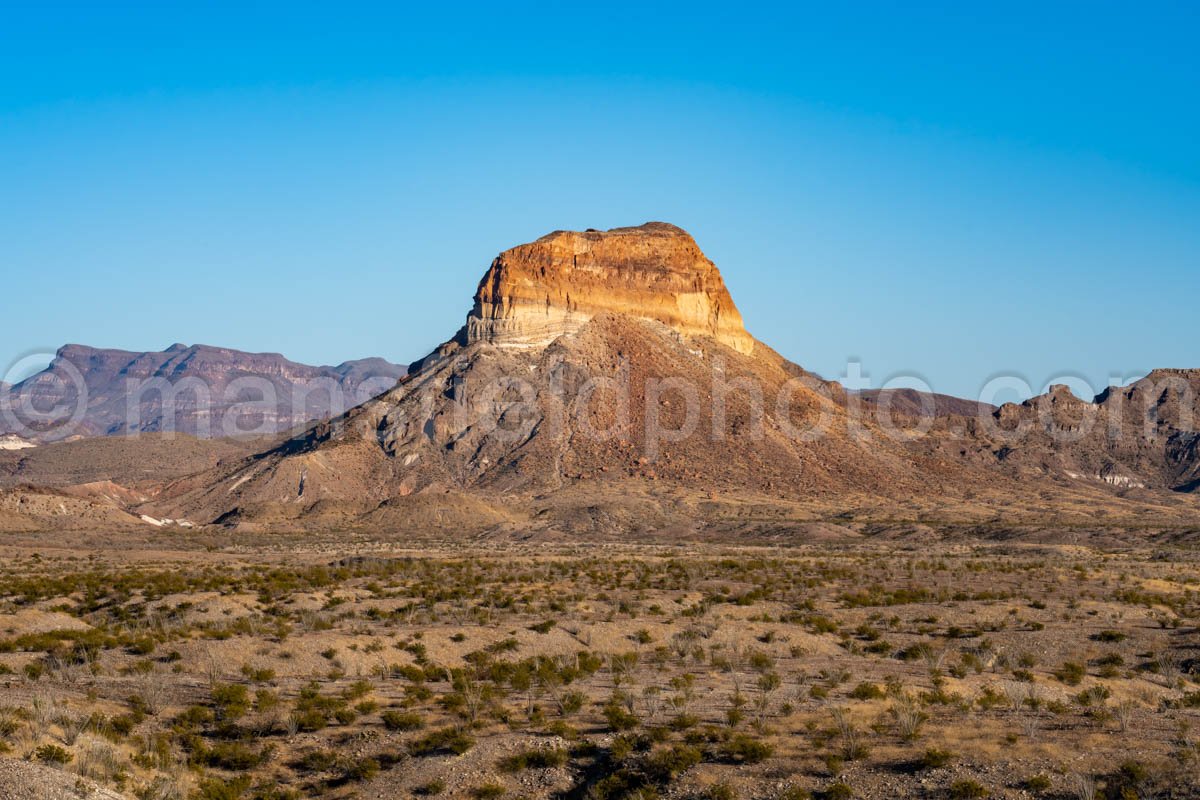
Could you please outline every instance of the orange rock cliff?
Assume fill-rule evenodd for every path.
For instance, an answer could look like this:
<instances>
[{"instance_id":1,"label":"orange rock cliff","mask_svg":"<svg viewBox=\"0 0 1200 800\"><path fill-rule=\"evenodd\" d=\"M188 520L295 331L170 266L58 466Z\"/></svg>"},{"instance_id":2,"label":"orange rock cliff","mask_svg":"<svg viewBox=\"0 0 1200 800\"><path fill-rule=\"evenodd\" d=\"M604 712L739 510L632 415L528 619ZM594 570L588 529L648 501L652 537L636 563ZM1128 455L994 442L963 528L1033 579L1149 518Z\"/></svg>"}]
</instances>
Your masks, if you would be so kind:
<instances>
[{"instance_id":1,"label":"orange rock cliff","mask_svg":"<svg viewBox=\"0 0 1200 800\"><path fill-rule=\"evenodd\" d=\"M652 222L637 227L585 232L557 231L532 242L506 250L495 259L479 285L465 331L468 342L483 341L510 347L539 347L579 328L594 316L604 313L618 313L658 321L688 336L709 336L746 355L753 351L754 344L717 269L687 232L668 223Z\"/></svg>"}]
</instances>

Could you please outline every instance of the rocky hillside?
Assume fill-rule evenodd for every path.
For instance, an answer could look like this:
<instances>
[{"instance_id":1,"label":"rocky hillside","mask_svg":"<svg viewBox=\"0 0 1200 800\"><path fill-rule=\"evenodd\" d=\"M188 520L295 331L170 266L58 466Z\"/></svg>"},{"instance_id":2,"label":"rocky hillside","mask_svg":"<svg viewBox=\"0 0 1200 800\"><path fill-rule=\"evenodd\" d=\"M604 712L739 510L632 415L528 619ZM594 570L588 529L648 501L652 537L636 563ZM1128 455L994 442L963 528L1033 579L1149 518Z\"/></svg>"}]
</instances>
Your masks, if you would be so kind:
<instances>
[{"instance_id":1,"label":"rocky hillside","mask_svg":"<svg viewBox=\"0 0 1200 800\"><path fill-rule=\"evenodd\" d=\"M582 485L619 493L624 483L695 487L793 497L940 491L947 478L942 464L877 432L869 415L860 431L848 421L841 387L813 377L749 336L718 272L686 233L670 225L652 224L610 231L558 232L500 254L483 277L463 330L415 366L396 388L265 453L179 482L165 490L159 514L209 522L294 519L306 515L361 516L422 492L477 491L505 494L556 492Z\"/></svg>"},{"instance_id":2,"label":"rocky hillside","mask_svg":"<svg viewBox=\"0 0 1200 800\"><path fill-rule=\"evenodd\" d=\"M164 481L209 469L224 461L230 461L267 448L277 440L200 439L184 434L164 434L147 433L132 437L96 437L53 443L31 448L0 452L0 489L23 484L59 488L102 481L113 482L126 487L149 488Z\"/></svg>"},{"instance_id":3,"label":"rocky hillside","mask_svg":"<svg viewBox=\"0 0 1200 800\"><path fill-rule=\"evenodd\" d=\"M891 414L921 417L956 416L969 417L994 414L996 408L988 404L943 394L922 392L904 387L903 389L865 390L858 393L859 397L873 410L884 410Z\"/></svg>"},{"instance_id":4,"label":"rocky hillside","mask_svg":"<svg viewBox=\"0 0 1200 800\"><path fill-rule=\"evenodd\" d=\"M279 354L246 352L209 346L176 344L161 352L135 352L70 345L61 348L48 368L3 393L4 414L0 416L0 433L14 433L45 442L78 437L126 435L134 433L172 431L206 438L245 434L268 435L289 430L305 423L334 416L390 388L408 368L375 358L317 367L291 362Z\"/></svg>"},{"instance_id":5,"label":"rocky hillside","mask_svg":"<svg viewBox=\"0 0 1200 800\"><path fill-rule=\"evenodd\" d=\"M995 412L989 425L974 427L971 447L986 460L993 459L998 470L1031 477L1046 476L1100 484L1124 491L1148 489L1191 493L1200 488L1200 370L1159 369L1126 387L1112 387L1090 401L1075 397L1066 386L1053 386L1049 392L1019 404L1007 404Z\"/></svg>"}]
</instances>

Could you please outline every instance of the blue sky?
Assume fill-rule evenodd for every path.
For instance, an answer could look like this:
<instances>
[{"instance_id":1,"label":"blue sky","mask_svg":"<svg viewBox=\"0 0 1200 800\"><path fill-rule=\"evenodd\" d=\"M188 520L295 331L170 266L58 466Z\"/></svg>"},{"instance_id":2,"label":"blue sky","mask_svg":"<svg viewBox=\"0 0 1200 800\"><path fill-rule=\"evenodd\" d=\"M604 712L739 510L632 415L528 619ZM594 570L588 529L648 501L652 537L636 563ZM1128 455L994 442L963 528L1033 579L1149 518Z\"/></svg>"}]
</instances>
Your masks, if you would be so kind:
<instances>
[{"instance_id":1,"label":"blue sky","mask_svg":"<svg viewBox=\"0 0 1200 800\"><path fill-rule=\"evenodd\" d=\"M496 252L558 228L610 227L663 219L686 227L721 268L752 333L809 369L838 378L855 359L876 385L897 374L922 376L934 390L973 396L996 373L1022 375L1034 389L1071 374L1097 387L1162 366L1200 367L1194 320L1200 277L1200 5L1075 3L812 5L594 4L569 10L555 4L357 5L347 10L324 4L43 4L0 4L0 364L71 343L156 350L179 340L274 352L317 364L377 354L400 362L417 358L460 326L476 282Z\"/></svg>"}]
</instances>

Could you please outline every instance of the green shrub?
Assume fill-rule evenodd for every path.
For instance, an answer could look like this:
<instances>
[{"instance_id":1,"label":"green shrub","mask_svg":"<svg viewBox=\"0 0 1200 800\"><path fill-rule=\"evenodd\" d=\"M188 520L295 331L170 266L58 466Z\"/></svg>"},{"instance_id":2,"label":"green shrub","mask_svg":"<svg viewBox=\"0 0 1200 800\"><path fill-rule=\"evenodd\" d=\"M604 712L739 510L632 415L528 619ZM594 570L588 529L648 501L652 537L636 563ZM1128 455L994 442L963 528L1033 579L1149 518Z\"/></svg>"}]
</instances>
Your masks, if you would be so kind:
<instances>
[{"instance_id":1,"label":"green shrub","mask_svg":"<svg viewBox=\"0 0 1200 800\"><path fill-rule=\"evenodd\" d=\"M1023 783L1025 789L1032 792L1045 792L1051 788L1052 783L1049 777L1043 774L1037 774L1026 779Z\"/></svg>"},{"instance_id":2,"label":"green shrub","mask_svg":"<svg viewBox=\"0 0 1200 800\"><path fill-rule=\"evenodd\" d=\"M138 725L138 721L130 714L118 714L108 720L108 729L112 731L117 737L130 735Z\"/></svg>"},{"instance_id":3,"label":"green shrub","mask_svg":"<svg viewBox=\"0 0 1200 800\"><path fill-rule=\"evenodd\" d=\"M735 788L728 782L723 781L712 785L708 789L706 793L707 800L736 800L738 795Z\"/></svg>"},{"instance_id":4,"label":"green shrub","mask_svg":"<svg viewBox=\"0 0 1200 800\"><path fill-rule=\"evenodd\" d=\"M318 710L312 709L313 710L300 711L292 715L292 720L295 724L298 730L304 732L314 732L325 728L328 724L328 717Z\"/></svg>"},{"instance_id":5,"label":"green shrub","mask_svg":"<svg viewBox=\"0 0 1200 800\"><path fill-rule=\"evenodd\" d=\"M673 780L702 761L702 753L697 749L688 745L677 745L656 751L645 757L643 765L646 775L653 781L665 783Z\"/></svg>"},{"instance_id":6,"label":"green shrub","mask_svg":"<svg viewBox=\"0 0 1200 800\"><path fill-rule=\"evenodd\" d=\"M1055 678L1068 685L1074 686L1080 684L1086 675L1086 669L1084 665L1078 662L1064 662L1059 668L1054 671Z\"/></svg>"},{"instance_id":7,"label":"green shrub","mask_svg":"<svg viewBox=\"0 0 1200 800\"><path fill-rule=\"evenodd\" d=\"M342 696L345 700L349 701L361 699L369 694L374 690L374 686L370 681L364 680L357 680L343 690Z\"/></svg>"},{"instance_id":8,"label":"green shrub","mask_svg":"<svg viewBox=\"0 0 1200 800\"><path fill-rule=\"evenodd\" d=\"M462 755L471 749L474 745L474 739L463 731L452 727L448 727L432 731L409 744L409 753L414 756L426 756L447 753Z\"/></svg>"},{"instance_id":9,"label":"green shrub","mask_svg":"<svg viewBox=\"0 0 1200 800\"><path fill-rule=\"evenodd\" d=\"M219 684L212 689L211 698L218 719L225 720L234 720L244 715L250 708L251 703L247 686L240 684Z\"/></svg>"},{"instance_id":10,"label":"green shrub","mask_svg":"<svg viewBox=\"0 0 1200 800\"><path fill-rule=\"evenodd\" d=\"M304 754L300 759L292 763L293 768L300 772L311 773L332 772L338 761L338 754L328 750L315 750Z\"/></svg>"},{"instance_id":11,"label":"green shrub","mask_svg":"<svg viewBox=\"0 0 1200 800\"><path fill-rule=\"evenodd\" d=\"M543 748L533 748L516 753L500 760L498 767L503 771L513 773L531 769L544 769L558 767L566 763L568 756L566 749Z\"/></svg>"},{"instance_id":12,"label":"green shrub","mask_svg":"<svg viewBox=\"0 0 1200 800\"><path fill-rule=\"evenodd\" d=\"M422 683L427 679L425 671L421 668L411 664L394 664L388 669L393 676L402 677L413 683Z\"/></svg>"},{"instance_id":13,"label":"green shrub","mask_svg":"<svg viewBox=\"0 0 1200 800\"><path fill-rule=\"evenodd\" d=\"M773 753L773 747L746 734L736 734L727 741L722 743L718 749L719 756L724 760L736 763L757 764L771 757Z\"/></svg>"},{"instance_id":14,"label":"green shrub","mask_svg":"<svg viewBox=\"0 0 1200 800\"><path fill-rule=\"evenodd\" d=\"M946 766L954 760L955 756L952 752L932 747L926 750L920 758L918 763L922 769L931 769L940 768Z\"/></svg>"},{"instance_id":15,"label":"green shrub","mask_svg":"<svg viewBox=\"0 0 1200 800\"><path fill-rule=\"evenodd\" d=\"M187 729L193 729L211 723L214 718L213 712L205 706L194 705L186 708L175 720L176 727Z\"/></svg>"},{"instance_id":16,"label":"green shrub","mask_svg":"<svg viewBox=\"0 0 1200 800\"><path fill-rule=\"evenodd\" d=\"M493 800L502 796L507 792L506 787L500 784L492 782L489 782L474 788L470 792L471 796L477 800Z\"/></svg>"},{"instance_id":17,"label":"green shrub","mask_svg":"<svg viewBox=\"0 0 1200 800\"><path fill-rule=\"evenodd\" d=\"M445 781L441 779L434 779L418 787L414 790L417 795L424 796L435 796L440 794L445 791L446 785Z\"/></svg>"},{"instance_id":18,"label":"green shrub","mask_svg":"<svg viewBox=\"0 0 1200 800\"><path fill-rule=\"evenodd\" d=\"M69 763L73 758L72 754L65 749L59 746L51 744L46 744L37 748L34 752L34 757L39 761L60 766Z\"/></svg>"},{"instance_id":19,"label":"green shrub","mask_svg":"<svg viewBox=\"0 0 1200 800\"><path fill-rule=\"evenodd\" d=\"M603 711L606 722L613 731L617 732L634 729L640 723L637 716L630 712L619 702L614 700L606 704Z\"/></svg>"},{"instance_id":20,"label":"green shrub","mask_svg":"<svg viewBox=\"0 0 1200 800\"><path fill-rule=\"evenodd\" d=\"M685 731L699 724L700 719L697 715L685 713L681 713L672 718L668 724L672 730L679 731Z\"/></svg>"},{"instance_id":21,"label":"green shrub","mask_svg":"<svg viewBox=\"0 0 1200 800\"><path fill-rule=\"evenodd\" d=\"M854 793L851 787L847 784L843 782L836 782L827 787L821 794L822 800L853 800Z\"/></svg>"},{"instance_id":22,"label":"green shrub","mask_svg":"<svg viewBox=\"0 0 1200 800\"><path fill-rule=\"evenodd\" d=\"M280 702L278 695L269 689L261 688L255 692L254 705L255 710L260 712L269 711L279 706Z\"/></svg>"},{"instance_id":23,"label":"green shrub","mask_svg":"<svg viewBox=\"0 0 1200 800\"><path fill-rule=\"evenodd\" d=\"M1108 787L1115 796L1120 798L1140 796L1138 788L1150 782L1151 776L1151 769L1146 765L1140 762L1132 760L1125 760L1107 780Z\"/></svg>"},{"instance_id":24,"label":"green shrub","mask_svg":"<svg viewBox=\"0 0 1200 800\"><path fill-rule=\"evenodd\" d=\"M949 794L951 800L977 800L988 797L989 793L987 789L976 781L965 779L954 782L950 787Z\"/></svg>"},{"instance_id":25,"label":"green shrub","mask_svg":"<svg viewBox=\"0 0 1200 800\"><path fill-rule=\"evenodd\" d=\"M924 659L933 654L933 648L927 643L922 642L911 645L901 650L898 654L899 659L907 662L916 661Z\"/></svg>"},{"instance_id":26,"label":"green shrub","mask_svg":"<svg viewBox=\"0 0 1200 800\"><path fill-rule=\"evenodd\" d=\"M402 711L394 709L390 709L382 713L382 720L384 725L388 730L397 731L410 731L419 729L424 726L424 719L418 712Z\"/></svg>"},{"instance_id":27,"label":"green shrub","mask_svg":"<svg viewBox=\"0 0 1200 800\"><path fill-rule=\"evenodd\" d=\"M1088 707L1099 704L1108 699L1111 695L1111 691L1106 687L1099 685L1095 685L1079 693L1075 698L1076 702L1081 706Z\"/></svg>"},{"instance_id":28,"label":"green shrub","mask_svg":"<svg viewBox=\"0 0 1200 800\"><path fill-rule=\"evenodd\" d=\"M193 754L193 758L196 762L231 771L245 771L258 766L268 759L270 752L270 748L255 749L241 742L217 742L212 747L199 750Z\"/></svg>"},{"instance_id":29,"label":"green shrub","mask_svg":"<svg viewBox=\"0 0 1200 800\"><path fill-rule=\"evenodd\" d=\"M586 696L582 693L577 691L564 693L559 700L560 713L565 714L572 714L581 710L586 701Z\"/></svg>"},{"instance_id":30,"label":"green shrub","mask_svg":"<svg viewBox=\"0 0 1200 800\"><path fill-rule=\"evenodd\" d=\"M867 682L862 682L853 689L850 694L851 698L859 700L867 700L880 699L885 697L885 692L877 685Z\"/></svg>"},{"instance_id":31,"label":"green shrub","mask_svg":"<svg viewBox=\"0 0 1200 800\"><path fill-rule=\"evenodd\" d=\"M201 781L195 796L195 800L241 800L249 789L251 784L250 776L239 776L229 780L225 780L218 778L211 778Z\"/></svg>"},{"instance_id":32,"label":"green shrub","mask_svg":"<svg viewBox=\"0 0 1200 800\"><path fill-rule=\"evenodd\" d=\"M379 762L372 758L365 758L357 761L352 761L344 765L341 778L342 782L357 782L368 781L377 775L381 768Z\"/></svg>"}]
</instances>

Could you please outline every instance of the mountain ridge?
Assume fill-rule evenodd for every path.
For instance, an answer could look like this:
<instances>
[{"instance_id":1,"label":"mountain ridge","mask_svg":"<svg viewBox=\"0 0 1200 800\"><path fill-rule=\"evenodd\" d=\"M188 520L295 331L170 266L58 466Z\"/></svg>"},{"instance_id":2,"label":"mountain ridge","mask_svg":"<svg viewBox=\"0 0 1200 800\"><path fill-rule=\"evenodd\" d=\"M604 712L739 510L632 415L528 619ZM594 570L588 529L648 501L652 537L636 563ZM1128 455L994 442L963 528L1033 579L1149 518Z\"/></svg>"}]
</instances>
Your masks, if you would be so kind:
<instances>
[{"instance_id":1,"label":"mountain ridge","mask_svg":"<svg viewBox=\"0 0 1200 800\"><path fill-rule=\"evenodd\" d=\"M335 366L312 366L294 362L277 353L251 353L230 348L176 343L161 351L130 351L69 343L59 348L49 367L3 391L5 414L0 419L0 431L43 442L98 435L122 435L169 430L206 437L253 432L260 435L280 433L305 422L334 415L385 389L407 372L407 367L375 358L349 360ZM20 415L25 403L31 404L36 413Z\"/></svg>"}]
</instances>

